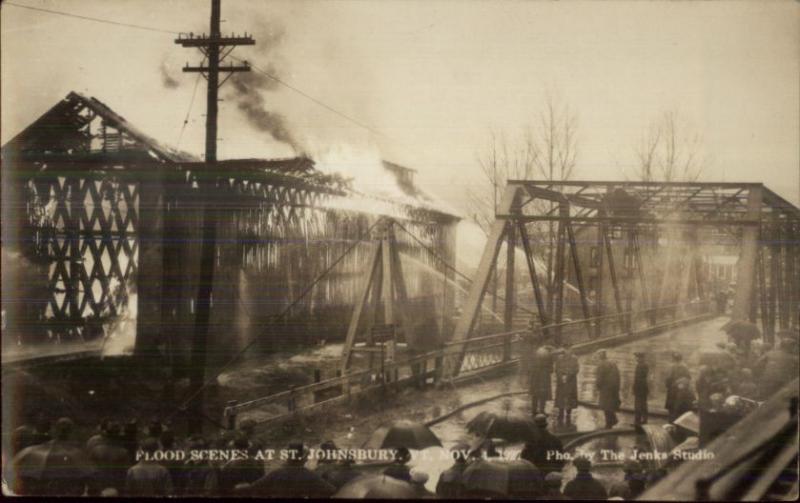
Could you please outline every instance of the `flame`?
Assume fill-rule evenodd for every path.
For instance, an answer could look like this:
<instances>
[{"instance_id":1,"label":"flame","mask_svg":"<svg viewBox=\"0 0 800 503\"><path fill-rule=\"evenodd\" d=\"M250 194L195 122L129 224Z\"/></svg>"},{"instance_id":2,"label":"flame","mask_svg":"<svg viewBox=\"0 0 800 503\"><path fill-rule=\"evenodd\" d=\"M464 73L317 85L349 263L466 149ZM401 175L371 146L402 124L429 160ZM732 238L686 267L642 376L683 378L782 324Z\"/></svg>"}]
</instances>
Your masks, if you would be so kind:
<instances>
[{"instance_id":1,"label":"flame","mask_svg":"<svg viewBox=\"0 0 800 503\"><path fill-rule=\"evenodd\" d=\"M138 301L138 294L129 291L127 295L127 302L122 305L119 313L116 319L104 327L105 335L102 352L102 357L128 354L132 354L136 340ZM111 290L113 291L120 281L116 278L112 278L111 283Z\"/></svg>"}]
</instances>

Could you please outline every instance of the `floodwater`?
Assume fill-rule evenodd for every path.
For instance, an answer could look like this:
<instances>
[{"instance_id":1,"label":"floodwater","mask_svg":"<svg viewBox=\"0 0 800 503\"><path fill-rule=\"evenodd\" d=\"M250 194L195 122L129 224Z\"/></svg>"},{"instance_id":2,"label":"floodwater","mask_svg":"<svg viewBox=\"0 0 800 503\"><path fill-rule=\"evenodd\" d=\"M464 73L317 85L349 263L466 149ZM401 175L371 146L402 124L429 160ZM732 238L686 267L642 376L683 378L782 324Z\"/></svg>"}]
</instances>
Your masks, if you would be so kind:
<instances>
[{"instance_id":1,"label":"floodwater","mask_svg":"<svg viewBox=\"0 0 800 503\"><path fill-rule=\"evenodd\" d=\"M310 424L303 434L294 433L293 438L301 437L307 445L313 446L325 439L331 439L341 448L360 447L374 430L395 420L406 419L421 422L428 421L460 406L499 394L522 391L520 376L513 376L452 386L446 384L439 390L410 391L366 414L355 412L328 416L320 420L320 424ZM635 363L634 352L643 351L650 366L650 410L663 410L666 372L671 362L670 355L674 352L681 353L692 374L696 376L700 353L715 350L717 342L727 340L721 328L728 318L717 318L607 350L607 356L618 364L621 376L621 395L623 406L633 407L633 399L631 391ZM430 428L443 443L443 448L430 448L423 451L412 451L411 466L424 470L430 476L426 488L434 491L440 473L452 465L448 450L458 444L475 440L466 431L467 422L481 412L488 411L499 414L531 416L531 408L527 394L516 394L469 408ZM579 399L588 402L597 402L594 386L595 366L590 354L579 357L581 365L579 376ZM636 439L634 435L621 435L597 440L581 445L582 450L593 451L603 449L624 454L634 446ZM573 431L591 431L602 428L604 423L602 411L579 406L573 413ZM622 473L618 464L600 459L596 464L595 474L608 487L613 480L622 480ZM522 445L507 445L498 448L504 457L517 457ZM630 425L633 421L630 414L619 412L620 426ZM574 468L567 464L564 473L565 482L574 476ZM318 358L326 359L331 357L331 352L317 350ZM298 359L305 364L314 362L310 355ZM654 424L664 423L663 419L651 417L650 422ZM552 431L564 431L552 423L552 413L550 418Z\"/></svg>"}]
</instances>

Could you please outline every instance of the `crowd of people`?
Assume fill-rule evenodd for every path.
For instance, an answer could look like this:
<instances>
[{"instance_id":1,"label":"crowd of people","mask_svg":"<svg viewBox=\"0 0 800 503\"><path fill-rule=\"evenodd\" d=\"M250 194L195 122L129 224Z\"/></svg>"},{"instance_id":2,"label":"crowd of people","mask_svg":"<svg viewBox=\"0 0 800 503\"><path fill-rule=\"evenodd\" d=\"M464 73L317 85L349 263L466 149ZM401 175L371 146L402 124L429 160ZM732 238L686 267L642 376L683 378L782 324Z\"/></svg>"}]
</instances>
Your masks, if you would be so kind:
<instances>
[{"instance_id":1,"label":"crowd of people","mask_svg":"<svg viewBox=\"0 0 800 503\"><path fill-rule=\"evenodd\" d=\"M12 434L4 477L15 494L63 496L189 496L328 497L364 473L353 458L321 458L315 463L308 462L308 449L301 443L291 443L285 451L292 453L280 467L267 471L264 461L253 454L265 448L255 434L255 424L245 419L238 428L211 439L198 435L178 439L172 429L156 420L142 427L136 422L101 421L97 432L82 444L76 442L74 422L66 417L51 423L41 416L31 424L18 427ZM729 342L721 342L713 355L702 357L694 379L680 353L674 353L663 384L666 395L665 405L671 423L690 410L710 418L715 413L730 412L767 398L798 373L797 334L782 331L774 348L760 340L731 334ZM550 499L633 499L663 474L647 473L634 461L625 462L625 481L607 488L593 477L589 459L574 458L575 478L563 484L563 463L551 454L564 451L560 439L548 431L548 418L544 414L547 401L554 400L557 424L570 424L572 410L577 407L577 377L581 367L570 349L543 344L533 350L528 376L536 433L524 446L520 457L534 465L542 477L528 482L539 486L532 494ZM472 462L497 455L491 444L467 457L454 452L455 464L441 474L434 492L425 488L430 474L408 466L411 456L408 449L398 449L393 463L383 471L385 476L408 482L418 498L463 498L489 495L470 492L461 477ZM595 381L599 407L604 411L605 428L614 428L620 406L620 371L602 349L595 354ZM636 424L648 422L649 370L646 353L637 352L632 388ZM162 454L215 449L248 453L237 459L216 459L168 456ZM338 451L330 440L319 446L320 451Z\"/></svg>"},{"instance_id":2,"label":"crowd of people","mask_svg":"<svg viewBox=\"0 0 800 503\"><path fill-rule=\"evenodd\" d=\"M255 434L253 422L244 420L236 430L225 432L214 440L195 435L181 440L165 425L155 420L141 429L134 420L125 424L109 420L102 421L97 432L82 444L75 440L75 424L68 418L60 418L51 425L44 420L17 428L12 437L12 459L5 476L15 494L43 496L161 497L170 496L214 497L218 496L288 498L298 497L327 498L366 472L352 457L319 456L314 467L308 457L309 449L300 442L290 443L285 450L288 454L282 465L268 471L264 462L252 454L265 447ZM521 482L531 487L516 488L535 499L602 499L619 495L628 499L644 490L646 477L640 467L630 468L623 487L613 486L608 491L591 475L591 463L582 457L573 461L577 472L574 479L563 483L562 472L565 462L554 458L552 452L565 453L561 441L549 431L546 415L535 416L536 434L526 443L519 457L535 465L537 475ZM463 477L465 470L473 463L500 455L490 442L465 456L463 449L453 449L453 465L440 474L434 492L426 488L430 475L424 471L410 466L411 454L407 448L397 449L392 463L382 471L383 475L407 482L418 499L450 499L500 497L504 495L469 488ZM211 450L243 451L251 454L237 459L217 460L188 458L178 459L165 453ZM331 440L319 445L320 452L341 453Z\"/></svg>"},{"instance_id":3,"label":"crowd of people","mask_svg":"<svg viewBox=\"0 0 800 503\"><path fill-rule=\"evenodd\" d=\"M666 396L664 407L668 413L668 421L672 422L688 411L713 411L739 409L742 413L758 402L767 399L798 373L798 336L796 332L784 331L777 334L777 344L764 343L756 326L738 322L728 328L728 340L717 344L718 351L702 354L694 379L680 352L674 352L662 386ZM547 402L552 399L558 425L570 425L572 412L577 406L577 378L580 368L577 358L570 349L557 347L545 339L538 343L534 340L528 369L527 380L533 414L544 413ZM599 350L594 354L597 404L604 414L606 430L612 428L618 423L617 413L621 407L621 380L618 365L608 358L605 350ZM634 423L638 425L648 423L648 402L651 390L650 370L647 353L635 351L636 365L630 390L634 400Z\"/></svg>"}]
</instances>

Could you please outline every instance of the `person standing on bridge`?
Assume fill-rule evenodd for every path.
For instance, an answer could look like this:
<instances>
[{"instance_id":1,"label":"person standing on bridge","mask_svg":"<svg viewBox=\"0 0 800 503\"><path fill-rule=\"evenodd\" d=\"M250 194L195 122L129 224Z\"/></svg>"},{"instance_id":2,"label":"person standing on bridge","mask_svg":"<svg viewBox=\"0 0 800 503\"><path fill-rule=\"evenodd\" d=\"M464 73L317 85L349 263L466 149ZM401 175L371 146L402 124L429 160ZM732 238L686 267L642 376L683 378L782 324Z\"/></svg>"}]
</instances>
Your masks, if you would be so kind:
<instances>
[{"instance_id":1,"label":"person standing on bridge","mask_svg":"<svg viewBox=\"0 0 800 503\"><path fill-rule=\"evenodd\" d=\"M604 411L605 419L605 429L612 429L618 422L616 413L619 409L621 402L619 395L620 391L620 375L619 370L616 364L607 359L606 350L601 350L596 353L596 357L599 363L596 369L596 376L595 383L598 393L598 405Z\"/></svg>"},{"instance_id":2,"label":"person standing on bridge","mask_svg":"<svg viewBox=\"0 0 800 503\"><path fill-rule=\"evenodd\" d=\"M531 396L532 410L533 415L545 413L546 402L552 398L552 390L551 375L553 371L553 359L550 345L542 345L535 350L534 357L532 361L529 376L529 392Z\"/></svg>"},{"instance_id":3,"label":"person standing on bridge","mask_svg":"<svg viewBox=\"0 0 800 503\"><path fill-rule=\"evenodd\" d=\"M682 361L682 355L676 351L672 355L673 362L668 371L665 383L666 387L666 393L665 408L669 413L670 422L678 417L675 413L677 409L676 404L676 399L677 383L679 379L685 378L691 380L691 376L689 370Z\"/></svg>"},{"instance_id":4,"label":"person standing on bridge","mask_svg":"<svg viewBox=\"0 0 800 503\"><path fill-rule=\"evenodd\" d=\"M637 361L634 373L633 389L634 401L634 425L646 424L648 419L648 400L649 390L648 381L649 367L645 359L645 353L641 352L634 352Z\"/></svg>"},{"instance_id":5,"label":"person standing on bridge","mask_svg":"<svg viewBox=\"0 0 800 503\"><path fill-rule=\"evenodd\" d=\"M557 381L556 386L555 406L559 409L558 424L571 424L571 410L577 407L577 401L578 397L577 388L577 376L579 372L579 361L567 346L559 356L555 364L555 372Z\"/></svg>"}]
</instances>

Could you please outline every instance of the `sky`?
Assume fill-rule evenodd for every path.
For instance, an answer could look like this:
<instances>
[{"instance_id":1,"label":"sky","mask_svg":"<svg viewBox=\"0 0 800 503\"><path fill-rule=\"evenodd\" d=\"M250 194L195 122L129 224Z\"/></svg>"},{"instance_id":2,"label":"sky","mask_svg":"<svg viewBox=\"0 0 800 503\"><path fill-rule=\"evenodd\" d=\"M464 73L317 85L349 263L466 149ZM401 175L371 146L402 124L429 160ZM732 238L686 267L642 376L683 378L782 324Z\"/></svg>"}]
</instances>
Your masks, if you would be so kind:
<instances>
[{"instance_id":1,"label":"sky","mask_svg":"<svg viewBox=\"0 0 800 503\"><path fill-rule=\"evenodd\" d=\"M441 0L290 0L222 0L222 32L252 33L257 46L237 48L233 54L280 78L307 96L271 80L255 91L264 108L285 118L285 125L303 151L320 157L331 151L341 158L387 159L416 169L419 184L465 213L468 209L466 193L483 184L477 160L493 130L511 137L535 121L549 95L572 110L578 118L578 155L574 178L591 180L626 179L635 165L635 147L652 122L666 112L677 112L686 136L699 135L704 181L761 182L797 205L800 198L800 3L787 1L693 2L588 2ZM208 32L209 0L14 0L1 4L2 80L2 140L3 144L72 90L95 96L151 136L199 155L204 149L205 82L195 75L179 70L186 63L200 63L199 51L174 44L175 32ZM296 150L247 121L229 81L220 91L219 158L280 157L294 155ZM143 30L20 8L11 3L152 28Z\"/></svg>"}]
</instances>

